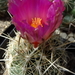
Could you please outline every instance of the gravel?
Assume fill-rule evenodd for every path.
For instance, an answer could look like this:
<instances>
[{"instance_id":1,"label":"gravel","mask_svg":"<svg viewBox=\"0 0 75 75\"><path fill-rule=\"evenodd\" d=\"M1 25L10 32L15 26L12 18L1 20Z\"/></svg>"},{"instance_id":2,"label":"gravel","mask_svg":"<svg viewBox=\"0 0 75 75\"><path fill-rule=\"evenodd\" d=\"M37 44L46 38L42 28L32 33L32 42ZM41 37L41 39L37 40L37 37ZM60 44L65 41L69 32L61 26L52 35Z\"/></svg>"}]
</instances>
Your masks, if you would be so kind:
<instances>
[{"instance_id":1,"label":"gravel","mask_svg":"<svg viewBox=\"0 0 75 75\"><path fill-rule=\"evenodd\" d=\"M63 32L60 32L60 36L65 39L66 38L67 40L67 34Z\"/></svg>"},{"instance_id":2,"label":"gravel","mask_svg":"<svg viewBox=\"0 0 75 75\"><path fill-rule=\"evenodd\" d=\"M12 23L9 21L0 21L0 34L2 34L2 32Z\"/></svg>"},{"instance_id":3,"label":"gravel","mask_svg":"<svg viewBox=\"0 0 75 75\"><path fill-rule=\"evenodd\" d=\"M54 32L57 34L58 34L63 38L68 40L72 42L75 42L75 34L74 33L70 33L68 34L64 32L61 32L59 28Z\"/></svg>"}]
</instances>

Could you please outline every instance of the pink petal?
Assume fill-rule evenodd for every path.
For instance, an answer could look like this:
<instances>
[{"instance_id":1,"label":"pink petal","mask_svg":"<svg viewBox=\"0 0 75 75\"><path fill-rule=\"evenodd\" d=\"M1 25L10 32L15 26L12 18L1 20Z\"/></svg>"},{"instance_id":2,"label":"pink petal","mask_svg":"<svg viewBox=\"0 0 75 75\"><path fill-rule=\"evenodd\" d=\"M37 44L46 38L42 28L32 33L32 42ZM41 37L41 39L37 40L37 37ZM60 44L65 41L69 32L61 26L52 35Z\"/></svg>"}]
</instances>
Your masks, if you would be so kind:
<instances>
[{"instance_id":1,"label":"pink petal","mask_svg":"<svg viewBox=\"0 0 75 75\"><path fill-rule=\"evenodd\" d=\"M28 39L30 43L34 44L36 46L44 41L50 37L55 30L56 29L58 28L62 21L63 16L62 15L63 12L65 8L64 9L64 4L62 0L49 0L51 1L47 0L9 0L8 11L13 15L12 20L12 21L16 27L18 31L19 30L21 32L21 36L25 39ZM38 18L42 19L42 23L43 27L40 26L40 25L36 28L32 27L31 24L33 18Z\"/></svg>"}]
</instances>

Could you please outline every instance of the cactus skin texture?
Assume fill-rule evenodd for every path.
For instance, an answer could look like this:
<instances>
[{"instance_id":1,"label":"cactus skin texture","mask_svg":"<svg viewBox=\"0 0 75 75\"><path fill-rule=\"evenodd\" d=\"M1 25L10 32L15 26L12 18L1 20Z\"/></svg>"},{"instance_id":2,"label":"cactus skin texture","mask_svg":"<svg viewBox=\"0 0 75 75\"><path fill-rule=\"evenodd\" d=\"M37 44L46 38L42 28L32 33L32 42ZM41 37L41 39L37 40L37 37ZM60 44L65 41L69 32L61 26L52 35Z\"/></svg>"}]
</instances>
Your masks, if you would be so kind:
<instances>
[{"instance_id":1,"label":"cactus skin texture","mask_svg":"<svg viewBox=\"0 0 75 75\"><path fill-rule=\"evenodd\" d=\"M10 40L8 46L8 47L5 54L5 59L8 60L4 63L6 63L6 69L4 75L64 75L63 67L66 67L67 61L67 55L64 49L62 49L62 43L64 43L58 40L62 40L58 35L54 35L53 34L52 39L50 39L44 43L39 46L40 47L34 48L33 49L33 45L31 45L28 41L23 39L24 38L20 38L20 34L18 33L16 33L16 37L14 38L10 38ZM64 44L63 47L65 48Z\"/></svg>"},{"instance_id":2,"label":"cactus skin texture","mask_svg":"<svg viewBox=\"0 0 75 75\"><path fill-rule=\"evenodd\" d=\"M64 14L63 21L60 27L60 29L62 32L66 32L67 34L71 33L75 33L75 0L63 0L65 4L65 10L63 14Z\"/></svg>"}]
</instances>

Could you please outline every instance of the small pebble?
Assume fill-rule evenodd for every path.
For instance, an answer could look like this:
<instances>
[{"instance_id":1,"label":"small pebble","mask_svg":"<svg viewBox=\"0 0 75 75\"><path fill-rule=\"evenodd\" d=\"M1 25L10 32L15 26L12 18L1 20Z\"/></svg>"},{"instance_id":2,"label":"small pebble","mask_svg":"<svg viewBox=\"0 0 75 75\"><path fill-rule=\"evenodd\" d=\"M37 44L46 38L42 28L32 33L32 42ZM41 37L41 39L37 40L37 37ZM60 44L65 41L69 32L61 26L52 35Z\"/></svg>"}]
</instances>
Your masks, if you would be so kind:
<instances>
[{"instance_id":1,"label":"small pebble","mask_svg":"<svg viewBox=\"0 0 75 75\"><path fill-rule=\"evenodd\" d=\"M67 39L67 34L62 32L61 31L60 35L62 38Z\"/></svg>"},{"instance_id":2,"label":"small pebble","mask_svg":"<svg viewBox=\"0 0 75 75\"><path fill-rule=\"evenodd\" d=\"M56 34L60 34L60 30L58 28L55 32Z\"/></svg>"},{"instance_id":3,"label":"small pebble","mask_svg":"<svg viewBox=\"0 0 75 75\"><path fill-rule=\"evenodd\" d=\"M67 40L74 42L74 39L75 38L71 37Z\"/></svg>"},{"instance_id":4,"label":"small pebble","mask_svg":"<svg viewBox=\"0 0 75 75\"><path fill-rule=\"evenodd\" d=\"M73 33L71 33L67 35L69 36L67 37L73 37Z\"/></svg>"}]
</instances>

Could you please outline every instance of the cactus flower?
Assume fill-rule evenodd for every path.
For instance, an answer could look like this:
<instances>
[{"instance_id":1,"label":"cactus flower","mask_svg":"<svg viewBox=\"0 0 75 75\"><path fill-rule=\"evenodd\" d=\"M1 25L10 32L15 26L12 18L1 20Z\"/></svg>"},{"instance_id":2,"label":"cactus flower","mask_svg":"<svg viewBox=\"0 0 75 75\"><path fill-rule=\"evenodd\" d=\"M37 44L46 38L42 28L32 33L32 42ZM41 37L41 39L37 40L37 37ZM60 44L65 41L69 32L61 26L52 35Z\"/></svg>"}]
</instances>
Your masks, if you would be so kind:
<instances>
[{"instance_id":1,"label":"cactus flower","mask_svg":"<svg viewBox=\"0 0 75 75\"><path fill-rule=\"evenodd\" d=\"M62 0L8 0L9 4L8 5L8 10L9 12L12 16L12 22L15 26L17 30L21 32L21 36L25 39L27 39L30 43L34 44L34 47L36 47L44 41L48 39L50 36L51 38L52 33L58 28L62 21L63 16L62 14L64 10L65 9L64 4Z\"/></svg>"}]
</instances>

